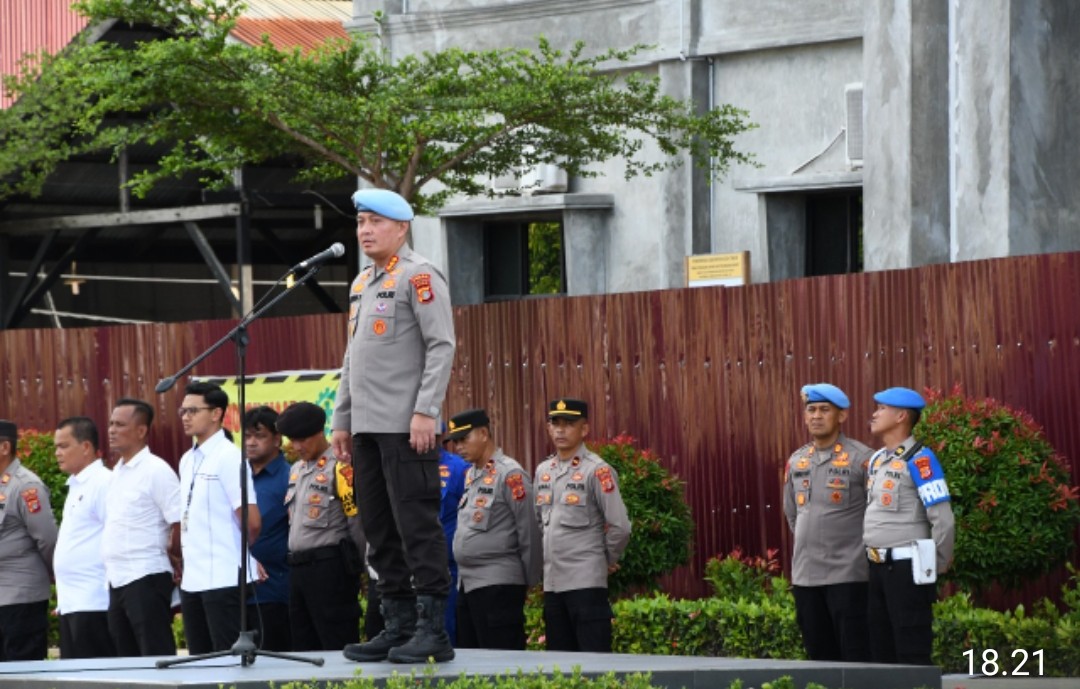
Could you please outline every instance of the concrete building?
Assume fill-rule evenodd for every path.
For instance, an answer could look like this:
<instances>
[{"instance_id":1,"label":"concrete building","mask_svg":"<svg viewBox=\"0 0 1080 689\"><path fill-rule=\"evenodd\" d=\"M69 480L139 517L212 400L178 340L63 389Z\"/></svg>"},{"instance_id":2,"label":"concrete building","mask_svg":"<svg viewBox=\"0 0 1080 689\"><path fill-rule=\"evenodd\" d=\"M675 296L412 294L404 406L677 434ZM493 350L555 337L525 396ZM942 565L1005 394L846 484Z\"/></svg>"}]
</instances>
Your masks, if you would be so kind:
<instances>
[{"instance_id":1,"label":"concrete building","mask_svg":"<svg viewBox=\"0 0 1080 689\"><path fill-rule=\"evenodd\" d=\"M753 282L824 274L912 267L933 263L1080 249L1079 132L1069 125L1080 101L1080 5L1068 0L452 0L354 0L349 31L378 33L393 57L454 46L468 48L535 47L540 33L562 48L582 39L592 51L647 43L634 68L659 77L665 93L702 104L729 103L746 110L759 127L739 138L738 147L755 154L760 167L735 167L725 179L710 186L702 173L689 165L648 179L624 180L616 163L599 178L568 180L567 192L458 200L414 225L415 248L447 268L455 303L478 303L492 298L491 274L506 270L508 253L522 252L521 227L533 221L562 223L567 295L680 287L685 281L684 261L688 255L750 251Z\"/></svg>"}]
</instances>

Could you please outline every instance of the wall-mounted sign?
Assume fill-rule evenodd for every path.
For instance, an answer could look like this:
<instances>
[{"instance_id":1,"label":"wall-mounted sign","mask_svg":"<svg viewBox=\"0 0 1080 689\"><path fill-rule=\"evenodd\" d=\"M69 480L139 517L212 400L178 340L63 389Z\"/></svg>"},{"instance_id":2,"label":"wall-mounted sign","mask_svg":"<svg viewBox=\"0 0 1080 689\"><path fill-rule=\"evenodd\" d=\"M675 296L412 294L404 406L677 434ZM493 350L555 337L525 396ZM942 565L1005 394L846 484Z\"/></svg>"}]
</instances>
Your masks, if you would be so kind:
<instances>
[{"instance_id":1,"label":"wall-mounted sign","mask_svg":"<svg viewBox=\"0 0 1080 689\"><path fill-rule=\"evenodd\" d=\"M686 283L687 287L722 286L742 286L750 283L750 251L743 251L735 253L702 255L687 256L686 261Z\"/></svg>"}]
</instances>

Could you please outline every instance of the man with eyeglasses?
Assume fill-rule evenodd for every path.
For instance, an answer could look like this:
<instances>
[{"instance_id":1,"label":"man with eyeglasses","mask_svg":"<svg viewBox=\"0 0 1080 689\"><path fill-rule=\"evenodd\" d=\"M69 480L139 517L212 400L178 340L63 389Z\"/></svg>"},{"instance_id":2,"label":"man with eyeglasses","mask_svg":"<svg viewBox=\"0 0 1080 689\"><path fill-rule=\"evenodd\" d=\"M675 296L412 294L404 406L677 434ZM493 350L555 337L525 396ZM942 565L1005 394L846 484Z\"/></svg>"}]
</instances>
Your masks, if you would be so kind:
<instances>
[{"instance_id":1,"label":"man with eyeglasses","mask_svg":"<svg viewBox=\"0 0 1080 689\"><path fill-rule=\"evenodd\" d=\"M239 570L241 558L249 556L241 549L241 497L240 464L243 460L239 448L227 439L223 430L223 420L228 404L228 396L219 386L205 381L187 384L180 414L185 434L193 437L194 445L180 460L181 541L184 563L180 594L186 639L190 653L199 654L229 649L239 636L240 629ZM247 472L247 495L253 500L247 506L249 544L255 542L262 524L251 474ZM249 582L254 580L256 565L252 561L248 571Z\"/></svg>"},{"instance_id":2,"label":"man with eyeglasses","mask_svg":"<svg viewBox=\"0 0 1080 689\"><path fill-rule=\"evenodd\" d=\"M154 414L153 407L141 400L124 398L117 401L110 416L108 428L109 449L118 457L107 493L102 551L109 591L108 630L119 656L144 656L175 655L176 649L172 628L171 593L180 576L179 539L179 482L176 474L166 462L148 449L147 441Z\"/></svg>"}]
</instances>

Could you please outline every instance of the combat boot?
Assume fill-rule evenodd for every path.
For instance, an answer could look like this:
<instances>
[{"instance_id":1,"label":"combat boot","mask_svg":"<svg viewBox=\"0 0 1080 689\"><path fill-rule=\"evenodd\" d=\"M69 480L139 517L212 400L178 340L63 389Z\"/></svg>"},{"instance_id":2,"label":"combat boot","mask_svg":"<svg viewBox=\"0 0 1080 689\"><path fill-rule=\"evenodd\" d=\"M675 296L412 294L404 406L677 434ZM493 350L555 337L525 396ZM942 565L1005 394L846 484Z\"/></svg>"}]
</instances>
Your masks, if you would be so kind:
<instances>
[{"instance_id":1,"label":"combat boot","mask_svg":"<svg viewBox=\"0 0 1080 689\"><path fill-rule=\"evenodd\" d=\"M388 598L381 601L380 610L384 618L385 627L380 633L366 643L348 644L343 650L343 654L347 659L359 662L376 662L385 660L392 649L408 642L416 631L418 607L414 598L398 599Z\"/></svg>"},{"instance_id":2,"label":"combat boot","mask_svg":"<svg viewBox=\"0 0 1080 689\"><path fill-rule=\"evenodd\" d=\"M456 656L445 629L445 615L447 598L420 594L417 598L416 608L418 616L415 635L407 642L390 650L389 661L397 663L426 663L429 657L436 662L448 662Z\"/></svg>"}]
</instances>

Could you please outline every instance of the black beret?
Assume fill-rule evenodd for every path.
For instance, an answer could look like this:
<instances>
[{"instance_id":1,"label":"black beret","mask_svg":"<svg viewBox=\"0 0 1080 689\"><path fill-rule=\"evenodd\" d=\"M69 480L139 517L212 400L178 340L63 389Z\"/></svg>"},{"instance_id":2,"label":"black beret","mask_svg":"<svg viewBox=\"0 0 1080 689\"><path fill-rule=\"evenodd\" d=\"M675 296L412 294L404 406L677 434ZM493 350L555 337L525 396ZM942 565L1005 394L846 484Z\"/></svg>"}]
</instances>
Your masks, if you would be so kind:
<instances>
[{"instance_id":1,"label":"black beret","mask_svg":"<svg viewBox=\"0 0 1080 689\"><path fill-rule=\"evenodd\" d=\"M298 402L289 406L279 415L276 423L278 432L287 437L301 439L317 435L325 434L326 412L319 406L309 402Z\"/></svg>"},{"instance_id":2,"label":"black beret","mask_svg":"<svg viewBox=\"0 0 1080 689\"><path fill-rule=\"evenodd\" d=\"M549 406L548 418L564 418L579 419L588 417L588 405L584 400L569 398L561 398L551 402Z\"/></svg>"},{"instance_id":3,"label":"black beret","mask_svg":"<svg viewBox=\"0 0 1080 689\"><path fill-rule=\"evenodd\" d=\"M0 438L7 438L16 439L18 436L18 430L15 423L5 420L0 420Z\"/></svg>"},{"instance_id":4,"label":"black beret","mask_svg":"<svg viewBox=\"0 0 1080 689\"><path fill-rule=\"evenodd\" d=\"M474 428L489 426L490 422L488 415L484 409L472 409L458 414L452 417L449 422L448 433L444 440L458 440L464 437Z\"/></svg>"}]
</instances>

